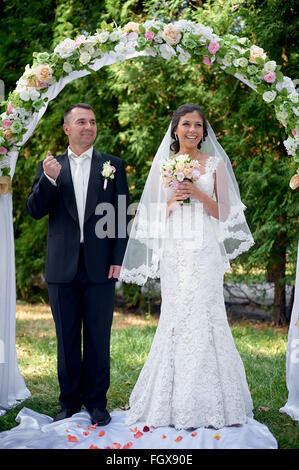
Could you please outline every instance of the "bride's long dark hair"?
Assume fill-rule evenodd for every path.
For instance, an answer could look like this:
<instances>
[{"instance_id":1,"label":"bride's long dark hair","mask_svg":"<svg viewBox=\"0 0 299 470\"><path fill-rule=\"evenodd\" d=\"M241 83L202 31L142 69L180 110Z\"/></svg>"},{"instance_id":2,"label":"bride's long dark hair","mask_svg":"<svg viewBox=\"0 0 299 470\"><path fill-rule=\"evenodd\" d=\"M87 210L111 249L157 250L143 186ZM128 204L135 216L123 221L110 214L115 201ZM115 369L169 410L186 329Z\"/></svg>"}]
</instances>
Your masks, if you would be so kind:
<instances>
[{"instance_id":1,"label":"bride's long dark hair","mask_svg":"<svg viewBox=\"0 0 299 470\"><path fill-rule=\"evenodd\" d=\"M170 148L174 153L178 153L180 148L179 140L175 138L175 132L179 122L180 118L184 116L185 114L190 113L196 111L200 115L203 120L203 136L202 140L197 147L199 150L202 142L208 134L207 129L206 119L201 109L198 105L190 103L192 104L183 104L173 113L171 125L171 136L174 142L170 146Z\"/></svg>"}]
</instances>

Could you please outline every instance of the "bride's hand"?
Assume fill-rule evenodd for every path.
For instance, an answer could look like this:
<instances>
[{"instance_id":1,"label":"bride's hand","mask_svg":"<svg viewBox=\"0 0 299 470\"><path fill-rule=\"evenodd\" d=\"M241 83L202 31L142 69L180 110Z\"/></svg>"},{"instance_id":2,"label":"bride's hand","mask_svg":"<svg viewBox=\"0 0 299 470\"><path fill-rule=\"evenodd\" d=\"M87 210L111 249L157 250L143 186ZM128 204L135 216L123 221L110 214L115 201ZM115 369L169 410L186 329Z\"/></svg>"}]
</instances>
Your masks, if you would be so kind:
<instances>
[{"instance_id":1,"label":"bride's hand","mask_svg":"<svg viewBox=\"0 0 299 470\"><path fill-rule=\"evenodd\" d=\"M169 215L176 205L180 204L181 206L183 203L183 199L185 199L180 191L174 190L171 197L167 202L167 215Z\"/></svg>"},{"instance_id":2,"label":"bride's hand","mask_svg":"<svg viewBox=\"0 0 299 470\"><path fill-rule=\"evenodd\" d=\"M184 195L184 199L189 198L196 199L200 199L200 191L196 186L194 183L188 181L184 181L178 184L178 191L182 194Z\"/></svg>"}]
</instances>

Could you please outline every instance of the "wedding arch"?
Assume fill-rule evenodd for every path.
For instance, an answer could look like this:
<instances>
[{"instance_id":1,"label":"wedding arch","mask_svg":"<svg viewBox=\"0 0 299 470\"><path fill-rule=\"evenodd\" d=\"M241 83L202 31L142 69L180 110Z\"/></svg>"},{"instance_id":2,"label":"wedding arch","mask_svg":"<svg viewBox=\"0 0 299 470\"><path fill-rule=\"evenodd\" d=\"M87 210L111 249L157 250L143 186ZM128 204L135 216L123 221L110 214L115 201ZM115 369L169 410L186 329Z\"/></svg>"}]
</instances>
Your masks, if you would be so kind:
<instances>
[{"instance_id":1,"label":"wedding arch","mask_svg":"<svg viewBox=\"0 0 299 470\"><path fill-rule=\"evenodd\" d=\"M140 24L131 21L122 28L116 27L103 22L95 34L81 35L74 39L66 38L56 46L53 52L33 53L33 65L27 65L23 74L18 81L15 90L9 94L0 123L0 275L0 412L13 406L19 401L30 395L18 368L15 344L15 313L16 307L14 247L12 209L12 181L20 149L32 135L39 121L46 111L49 101L53 100L69 82L98 71L103 67L132 58L142 56L161 57L166 60L175 58L183 63L192 58L206 66L232 75L254 90L265 102L274 107L277 119L285 128L286 138L283 142L287 153L299 164L299 96L292 79L283 75L280 65L268 58L266 52L245 37L240 37L229 34L219 37L210 27L187 20L182 20L168 24L155 20L150 20ZM290 182L290 186L294 189L299 185L299 169Z\"/></svg>"}]
</instances>

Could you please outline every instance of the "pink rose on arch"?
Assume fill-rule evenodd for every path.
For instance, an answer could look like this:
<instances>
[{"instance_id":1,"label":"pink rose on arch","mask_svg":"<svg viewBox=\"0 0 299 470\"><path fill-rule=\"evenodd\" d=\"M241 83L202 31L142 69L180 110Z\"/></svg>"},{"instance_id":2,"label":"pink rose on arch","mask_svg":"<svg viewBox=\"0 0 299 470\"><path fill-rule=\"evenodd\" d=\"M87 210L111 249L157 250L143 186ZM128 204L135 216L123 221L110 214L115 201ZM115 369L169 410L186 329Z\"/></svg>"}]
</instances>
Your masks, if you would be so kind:
<instances>
[{"instance_id":1,"label":"pink rose on arch","mask_svg":"<svg viewBox=\"0 0 299 470\"><path fill-rule=\"evenodd\" d=\"M85 42L86 38L84 35L80 35L79 38L78 36L75 42L75 47L78 47L76 48L80 47L81 44Z\"/></svg>"},{"instance_id":2,"label":"pink rose on arch","mask_svg":"<svg viewBox=\"0 0 299 470\"><path fill-rule=\"evenodd\" d=\"M293 136L295 137L297 134L296 129L293 129L292 132Z\"/></svg>"},{"instance_id":3,"label":"pink rose on arch","mask_svg":"<svg viewBox=\"0 0 299 470\"><path fill-rule=\"evenodd\" d=\"M0 146L0 155L6 155L8 151L7 148L3 147L5 146Z\"/></svg>"},{"instance_id":4,"label":"pink rose on arch","mask_svg":"<svg viewBox=\"0 0 299 470\"><path fill-rule=\"evenodd\" d=\"M220 44L215 41L211 41L208 47L208 49L209 53L213 55L220 49Z\"/></svg>"},{"instance_id":5,"label":"pink rose on arch","mask_svg":"<svg viewBox=\"0 0 299 470\"><path fill-rule=\"evenodd\" d=\"M146 30L145 37L146 39L150 41L152 41L154 39L155 35L153 31L149 30L147 32Z\"/></svg>"},{"instance_id":6,"label":"pink rose on arch","mask_svg":"<svg viewBox=\"0 0 299 470\"><path fill-rule=\"evenodd\" d=\"M11 121L8 119L4 120L2 122L2 127L6 129L9 128L10 128L11 124L12 126L12 121Z\"/></svg>"},{"instance_id":7,"label":"pink rose on arch","mask_svg":"<svg viewBox=\"0 0 299 470\"><path fill-rule=\"evenodd\" d=\"M275 72L272 71L270 72L263 77L266 82L269 83L274 83L276 77Z\"/></svg>"},{"instance_id":8,"label":"pink rose on arch","mask_svg":"<svg viewBox=\"0 0 299 470\"><path fill-rule=\"evenodd\" d=\"M13 110L14 109L12 104L10 103L7 108L7 114L12 114Z\"/></svg>"},{"instance_id":9,"label":"pink rose on arch","mask_svg":"<svg viewBox=\"0 0 299 470\"><path fill-rule=\"evenodd\" d=\"M206 65L211 66L212 64L212 62L207 55L204 55L203 58L203 63Z\"/></svg>"},{"instance_id":10,"label":"pink rose on arch","mask_svg":"<svg viewBox=\"0 0 299 470\"><path fill-rule=\"evenodd\" d=\"M41 89L49 87L47 86L49 85L45 82L43 82L39 80L37 80L37 84L40 90Z\"/></svg>"}]
</instances>

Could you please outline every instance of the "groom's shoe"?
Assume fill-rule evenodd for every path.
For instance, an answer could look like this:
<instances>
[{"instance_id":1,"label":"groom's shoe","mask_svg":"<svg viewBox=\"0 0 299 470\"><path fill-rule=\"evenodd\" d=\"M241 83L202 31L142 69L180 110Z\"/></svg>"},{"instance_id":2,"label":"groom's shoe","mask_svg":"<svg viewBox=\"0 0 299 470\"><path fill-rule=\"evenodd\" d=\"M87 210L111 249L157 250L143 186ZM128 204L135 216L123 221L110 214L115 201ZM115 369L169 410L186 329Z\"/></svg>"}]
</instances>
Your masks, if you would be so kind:
<instances>
[{"instance_id":1,"label":"groom's shoe","mask_svg":"<svg viewBox=\"0 0 299 470\"><path fill-rule=\"evenodd\" d=\"M95 408L91 409L88 409L88 411L91 417L92 423L93 425L104 426L108 424L111 420L111 417L109 413L106 409L103 410L99 408Z\"/></svg>"},{"instance_id":2,"label":"groom's shoe","mask_svg":"<svg viewBox=\"0 0 299 470\"><path fill-rule=\"evenodd\" d=\"M54 422L62 420L70 417L74 414L79 412L82 409L78 408L63 408L54 418Z\"/></svg>"}]
</instances>

